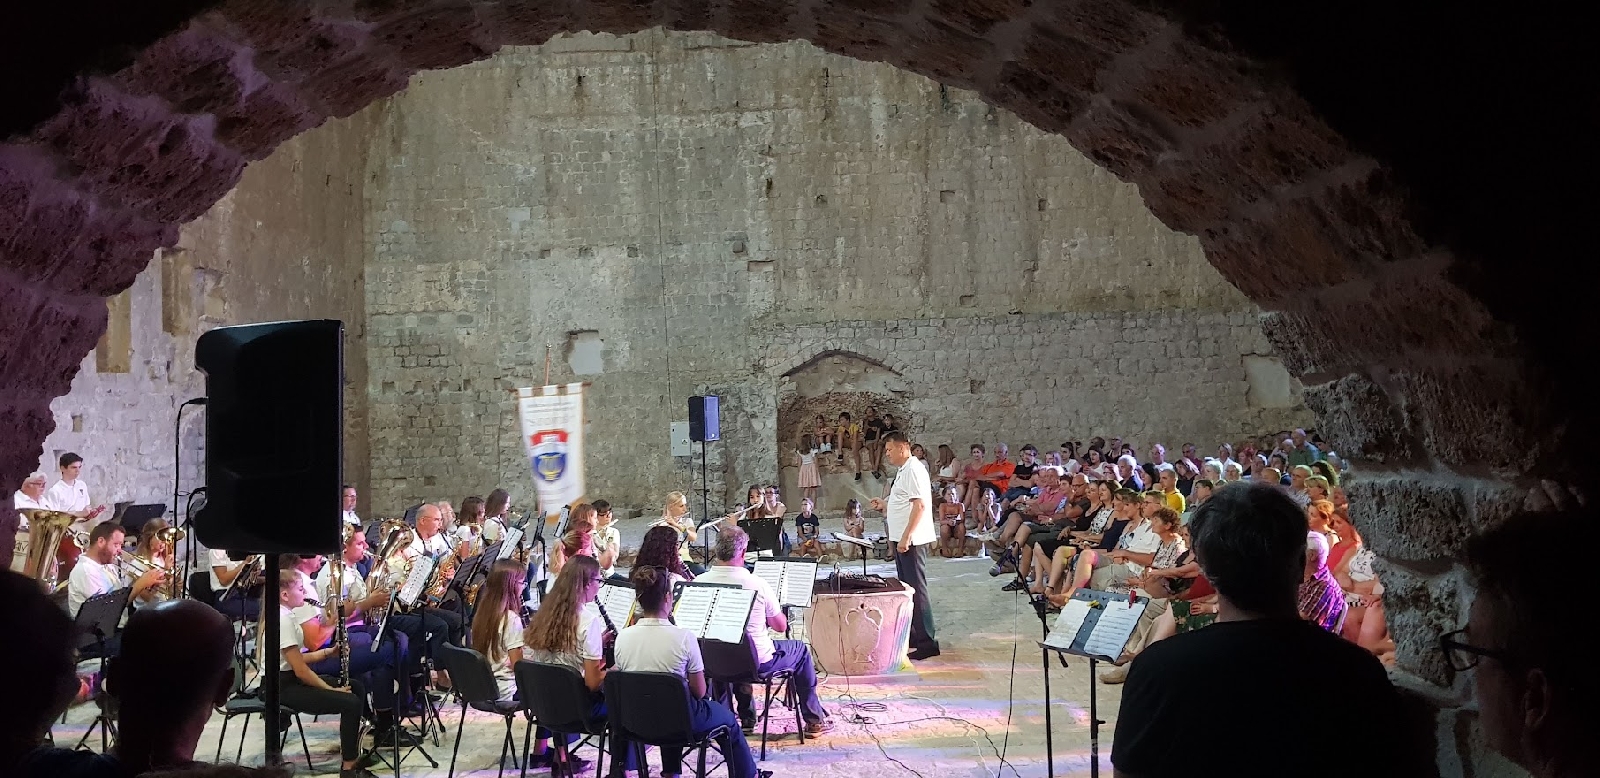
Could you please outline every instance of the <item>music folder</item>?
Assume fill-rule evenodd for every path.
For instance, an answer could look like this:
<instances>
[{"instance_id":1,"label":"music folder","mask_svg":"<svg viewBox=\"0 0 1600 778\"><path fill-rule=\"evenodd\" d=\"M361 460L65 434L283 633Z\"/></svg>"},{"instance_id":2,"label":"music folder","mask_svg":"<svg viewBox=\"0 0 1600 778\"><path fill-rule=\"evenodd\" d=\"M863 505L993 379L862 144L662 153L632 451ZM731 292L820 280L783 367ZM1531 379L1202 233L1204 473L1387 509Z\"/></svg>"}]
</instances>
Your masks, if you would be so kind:
<instances>
[{"instance_id":1,"label":"music folder","mask_svg":"<svg viewBox=\"0 0 1600 778\"><path fill-rule=\"evenodd\" d=\"M628 581L619 581L607 580L602 585L595 601L602 607L616 629L620 630L629 625L635 609L636 595L633 586Z\"/></svg>"},{"instance_id":2,"label":"music folder","mask_svg":"<svg viewBox=\"0 0 1600 778\"><path fill-rule=\"evenodd\" d=\"M673 617L677 626L690 630L698 638L738 644L744 635L757 593L734 584L711 584L685 581L681 586L680 593L674 605Z\"/></svg>"},{"instance_id":3,"label":"music folder","mask_svg":"<svg viewBox=\"0 0 1600 778\"><path fill-rule=\"evenodd\" d=\"M414 606L421 595L430 577L436 563L432 557L424 555L417 557L413 562L407 577L400 589L397 598L400 602L408 607Z\"/></svg>"},{"instance_id":4,"label":"music folder","mask_svg":"<svg viewBox=\"0 0 1600 778\"><path fill-rule=\"evenodd\" d=\"M818 562L815 558L795 557L758 558L754 563L754 575L766 581L777 595L781 606L810 607L813 588L815 584Z\"/></svg>"},{"instance_id":5,"label":"music folder","mask_svg":"<svg viewBox=\"0 0 1600 778\"><path fill-rule=\"evenodd\" d=\"M1063 607L1045 641L1038 643L1043 647L1061 652L1114 663L1120 657L1148 603L1150 598L1102 591L1078 589Z\"/></svg>"}]
</instances>

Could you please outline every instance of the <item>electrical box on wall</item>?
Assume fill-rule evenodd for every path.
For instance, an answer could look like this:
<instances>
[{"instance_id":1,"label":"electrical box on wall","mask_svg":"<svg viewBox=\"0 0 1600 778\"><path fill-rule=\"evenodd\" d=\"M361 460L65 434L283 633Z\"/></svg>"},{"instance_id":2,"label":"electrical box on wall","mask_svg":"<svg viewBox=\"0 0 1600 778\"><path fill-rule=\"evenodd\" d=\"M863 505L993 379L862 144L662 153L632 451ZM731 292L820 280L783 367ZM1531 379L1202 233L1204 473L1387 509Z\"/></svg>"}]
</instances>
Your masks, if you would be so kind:
<instances>
[{"instance_id":1,"label":"electrical box on wall","mask_svg":"<svg viewBox=\"0 0 1600 778\"><path fill-rule=\"evenodd\" d=\"M685 457L693 455L693 451L690 439L690 423L686 421L676 421L670 423L670 448L672 457Z\"/></svg>"}]
</instances>

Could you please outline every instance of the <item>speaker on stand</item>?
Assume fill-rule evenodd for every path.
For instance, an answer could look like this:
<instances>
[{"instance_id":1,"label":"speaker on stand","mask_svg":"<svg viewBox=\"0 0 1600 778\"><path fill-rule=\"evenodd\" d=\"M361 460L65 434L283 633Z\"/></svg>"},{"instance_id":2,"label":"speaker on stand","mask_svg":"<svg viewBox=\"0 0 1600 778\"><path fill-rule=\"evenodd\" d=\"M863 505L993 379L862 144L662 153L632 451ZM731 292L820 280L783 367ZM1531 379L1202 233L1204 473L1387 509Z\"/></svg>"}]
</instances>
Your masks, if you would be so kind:
<instances>
[{"instance_id":1,"label":"speaker on stand","mask_svg":"<svg viewBox=\"0 0 1600 778\"><path fill-rule=\"evenodd\" d=\"M709 520L709 485L707 473L706 442L720 440L720 400L719 396L697 395L689 398L688 403L690 434L690 442L700 442L701 466L701 474L702 514L698 521L702 523ZM703 559L709 564L709 537L703 540Z\"/></svg>"}]
</instances>

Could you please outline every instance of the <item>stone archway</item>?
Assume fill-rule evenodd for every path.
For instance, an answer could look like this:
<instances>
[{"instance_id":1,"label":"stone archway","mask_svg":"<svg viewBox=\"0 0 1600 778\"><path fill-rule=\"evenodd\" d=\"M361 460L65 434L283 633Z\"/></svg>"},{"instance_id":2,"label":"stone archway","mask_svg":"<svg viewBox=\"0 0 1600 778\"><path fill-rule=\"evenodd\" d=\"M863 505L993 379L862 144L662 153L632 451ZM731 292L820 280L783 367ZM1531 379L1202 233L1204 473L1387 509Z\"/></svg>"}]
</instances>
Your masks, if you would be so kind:
<instances>
[{"instance_id":1,"label":"stone archway","mask_svg":"<svg viewBox=\"0 0 1600 778\"><path fill-rule=\"evenodd\" d=\"M48 402L62 393L106 326L105 296L124 289L184 222L204 212L234 185L247 161L263 158L287 138L404 88L411 73L479 60L504 44L536 44L563 30L630 32L657 25L761 42L802 38L837 54L887 62L979 93L1041 128L1062 135L1112 173L1138 184L1152 212L1175 229L1200 235L1211 263L1267 311L1266 331L1291 374L1303 382L1324 434L1371 473L1354 492L1355 518L1385 555L1402 667L1434 686L1458 684L1430 651L1433 629L1460 616L1452 563L1461 527L1497 520L1526 502L1536 508L1571 499L1565 485L1586 478L1573 454L1594 428L1592 411L1562 402L1576 395L1575 360L1554 359L1582 290L1548 286L1542 273L1494 273L1499 264L1526 254L1562 257L1582 248L1578 199L1491 196L1494 191L1547 192L1556 164L1511 163L1519 146L1564 155L1587 133L1586 104L1554 92L1571 82L1540 70L1600 71L1572 65L1594 47L1559 44L1578 30L1513 29L1462 22L1468 11L1393 20L1375 12L1323 19L1308 11L1245 12L1242 4L1086 3L1019 0L655 0L433 0L427 3L233 0L179 4L137 24L106 24L78 46L58 46L61 30L14 27L27 44L7 49L62 81L13 93L22 103L0 152L0 367L0 434L13 444L0 454L0 486L12 490L35 461L52 422ZM1453 82L1501 84L1515 129L1477 120L1478 107ZM1452 33L1417 50L1408 37L1436 27ZM1455 173L1467 158L1483 162L1489 173L1468 181ZM1394 76L1407 55L1430 64Z\"/></svg>"}]
</instances>

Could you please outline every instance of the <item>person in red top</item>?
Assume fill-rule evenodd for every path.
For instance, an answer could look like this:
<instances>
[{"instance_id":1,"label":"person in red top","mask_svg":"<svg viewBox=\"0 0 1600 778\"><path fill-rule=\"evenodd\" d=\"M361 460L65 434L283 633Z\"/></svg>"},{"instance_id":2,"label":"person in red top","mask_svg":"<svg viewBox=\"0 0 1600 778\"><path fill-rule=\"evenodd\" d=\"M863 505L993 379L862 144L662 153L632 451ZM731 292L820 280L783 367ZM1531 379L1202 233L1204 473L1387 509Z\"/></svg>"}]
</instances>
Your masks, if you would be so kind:
<instances>
[{"instance_id":1,"label":"person in red top","mask_svg":"<svg viewBox=\"0 0 1600 778\"><path fill-rule=\"evenodd\" d=\"M979 474L979 489L990 489L995 492L997 497L1003 496L1009 486L1016 469L1016 464L1008 459L1009 449L1004 442L997 444L994 459L982 467Z\"/></svg>"}]
</instances>

